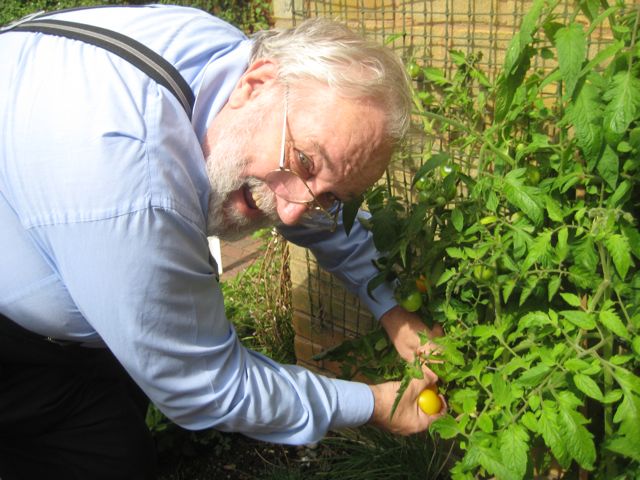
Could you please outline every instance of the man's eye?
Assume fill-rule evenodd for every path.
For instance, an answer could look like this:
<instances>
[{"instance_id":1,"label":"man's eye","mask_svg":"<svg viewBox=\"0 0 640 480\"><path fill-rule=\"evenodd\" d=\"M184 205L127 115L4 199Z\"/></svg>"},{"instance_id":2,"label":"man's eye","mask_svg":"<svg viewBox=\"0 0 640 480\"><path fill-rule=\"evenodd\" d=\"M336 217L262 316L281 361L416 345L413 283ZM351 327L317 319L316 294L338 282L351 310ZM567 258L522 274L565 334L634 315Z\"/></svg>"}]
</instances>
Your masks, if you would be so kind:
<instances>
[{"instance_id":1,"label":"man's eye","mask_svg":"<svg viewBox=\"0 0 640 480\"><path fill-rule=\"evenodd\" d=\"M299 173L306 178L310 177L312 174L313 165L311 159L306 155L302 152L296 150L296 155Z\"/></svg>"}]
</instances>

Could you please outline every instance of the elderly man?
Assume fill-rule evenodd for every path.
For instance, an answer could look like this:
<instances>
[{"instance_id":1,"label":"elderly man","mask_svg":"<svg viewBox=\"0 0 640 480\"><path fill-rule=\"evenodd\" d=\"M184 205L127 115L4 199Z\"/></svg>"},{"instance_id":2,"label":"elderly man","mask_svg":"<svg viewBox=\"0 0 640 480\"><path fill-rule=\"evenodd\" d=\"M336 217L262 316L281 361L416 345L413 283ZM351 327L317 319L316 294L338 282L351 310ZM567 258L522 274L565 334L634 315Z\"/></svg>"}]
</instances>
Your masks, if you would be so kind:
<instances>
[{"instance_id":1,"label":"elderly man","mask_svg":"<svg viewBox=\"0 0 640 480\"><path fill-rule=\"evenodd\" d=\"M147 398L177 424L192 429L215 428L269 441L297 444L319 440L328 430L371 423L402 435L422 431L435 419L416 408L418 392L437 380L432 373L411 384L392 419L389 414L399 386L393 382L372 386L322 377L296 366L281 365L241 346L224 312L223 300L208 249L207 234L229 239L267 225L277 225L288 239L312 249L323 266L340 276L353 291L357 291L386 328L402 356L411 360L420 344L416 332L424 328L420 320L394 304L389 285L378 288L375 301L366 294L366 283L375 273L370 261L376 255L367 232L356 225L348 238L340 224L340 203L355 197L376 181L388 164L393 147L406 130L411 102L401 63L386 49L367 43L332 21L310 21L293 30L264 32L249 40L230 25L195 9L165 6L82 9L48 15L46 19L100 26L136 40L164 58L194 94L194 102L184 101L130 60L89 42L17 27L0 35L0 260L0 477L4 480L29 478L154 478L154 448L143 421Z\"/></svg>"}]
</instances>

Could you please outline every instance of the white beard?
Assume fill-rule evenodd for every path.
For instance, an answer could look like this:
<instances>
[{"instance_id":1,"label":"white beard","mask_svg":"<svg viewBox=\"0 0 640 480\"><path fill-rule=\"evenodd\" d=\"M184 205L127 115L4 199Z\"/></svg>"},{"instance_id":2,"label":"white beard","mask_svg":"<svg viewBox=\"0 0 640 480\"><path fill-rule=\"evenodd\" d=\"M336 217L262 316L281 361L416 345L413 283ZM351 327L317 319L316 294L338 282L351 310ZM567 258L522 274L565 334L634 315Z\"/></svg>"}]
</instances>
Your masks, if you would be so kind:
<instances>
[{"instance_id":1,"label":"white beard","mask_svg":"<svg viewBox=\"0 0 640 480\"><path fill-rule=\"evenodd\" d=\"M262 180L252 177L242 177L247 162L243 151L253 138L252 129L261 123L259 119L253 118L248 122L239 122L234 125L226 125L218 136L219 140L212 145L206 161L206 167L211 189L207 221L207 236L215 236L227 241L237 240L259 229L276 225L279 220L276 209L275 195ZM263 215L257 219L247 218L227 203L229 195L244 186L248 186L258 207Z\"/></svg>"}]
</instances>

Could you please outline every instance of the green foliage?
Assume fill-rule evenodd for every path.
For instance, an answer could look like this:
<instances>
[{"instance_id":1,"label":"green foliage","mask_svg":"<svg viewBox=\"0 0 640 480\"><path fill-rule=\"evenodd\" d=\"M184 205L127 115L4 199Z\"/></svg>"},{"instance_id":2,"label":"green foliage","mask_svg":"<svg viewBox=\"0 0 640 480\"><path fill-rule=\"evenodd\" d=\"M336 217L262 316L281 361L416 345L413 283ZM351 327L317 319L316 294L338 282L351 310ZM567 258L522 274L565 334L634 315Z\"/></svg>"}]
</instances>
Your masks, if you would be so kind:
<instances>
[{"instance_id":1,"label":"green foliage","mask_svg":"<svg viewBox=\"0 0 640 480\"><path fill-rule=\"evenodd\" d=\"M372 287L384 280L396 280L399 292L422 275L430 280L420 311L426 323L439 322L447 334L439 340L441 355L424 360L440 376L451 414L432 425L431 433L456 445L455 465L450 470L452 478L522 479L548 475L555 464L569 476L585 470L598 479L640 477L640 235L638 228L640 189L640 7L617 2L613 8L596 1L575 2L576 11L560 18L554 1L535 0L507 51L504 66L492 84L478 68L478 56L451 52L457 68L451 75L433 68L419 70L409 61L416 84L415 105L426 138L444 139L448 151L420 154L417 170L405 197L395 196L386 184L373 188L365 199L373 217L363 224L372 231L376 246L385 252ZM600 27L610 27L614 38L598 50L591 38ZM545 62L558 66L544 70Z\"/></svg>"},{"instance_id":2,"label":"green foliage","mask_svg":"<svg viewBox=\"0 0 640 480\"><path fill-rule=\"evenodd\" d=\"M249 33L268 28L272 26L271 11L271 2L267 0L159 0L155 3L173 4L198 8L211 13L233 24L245 32ZM41 11L50 11L83 6L104 5L137 5L148 4L148 1L138 0L127 1L119 0L3 0L0 4L0 26L31 13Z\"/></svg>"}]
</instances>

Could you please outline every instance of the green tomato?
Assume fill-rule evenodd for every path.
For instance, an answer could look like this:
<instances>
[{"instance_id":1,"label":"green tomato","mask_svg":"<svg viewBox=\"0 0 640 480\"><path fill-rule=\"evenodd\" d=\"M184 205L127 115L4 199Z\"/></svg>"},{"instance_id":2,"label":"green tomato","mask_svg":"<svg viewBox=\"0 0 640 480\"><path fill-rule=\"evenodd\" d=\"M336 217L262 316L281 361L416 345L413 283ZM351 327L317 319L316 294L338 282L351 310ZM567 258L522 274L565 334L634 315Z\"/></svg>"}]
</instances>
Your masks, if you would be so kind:
<instances>
[{"instance_id":1,"label":"green tomato","mask_svg":"<svg viewBox=\"0 0 640 480\"><path fill-rule=\"evenodd\" d=\"M487 282L494 278L495 273L494 269L488 266L482 265L476 265L473 270L473 275L476 280L482 282Z\"/></svg>"},{"instance_id":2,"label":"green tomato","mask_svg":"<svg viewBox=\"0 0 640 480\"><path fill-rule=\"evenodd\" d=\"M530 165L526 168L526 173L529 184L533 186L537 186L540 181L541 177L540 171L537 167Z\"/></svg>"},{"instance_id":3,"label":"green tomato","mask_svg":"<svg viewBox=\"0 0 640 480\"><path fill-rule=\"evenodd\" d=\"M426 176L420 177L422 178L417 179L414 185L414 188L419 191L423 191L427 189L429 185L429 180Z\"/></svg>"},{"instance_id":4,"label":"green tomato","mask_svg":"<svg viewBox=\"0 0 640 480\"><path fill-rule=\"evenodd\" d=\"M412 79L417 79L421 73L421 69L418 64L414 61L411 61L407 66L407 71L409 75Z\"/></svg>"},{"instance_id":5,"label":"green tomato","mask_svg":"<svg viewBox=\"0 0 640 480\"><path fill-rule=\"evenodd\" d=\"M431 198L431 194L432 193L427 190L420 190L418 194L418 202L421 203L427 203Z\"/></svg>"},{"instance_id":6,"label":"green tomato","mask_svg":"<svg viewBox=\"0 0 640 480\"><path fill-rule=\"evenodd\" d=\"M414 312L418 310L422 305L422 296L419 291L412 291L403 295L400 299L399 304L406 310L410 312Z\"/></svg>"}]
</instances>

